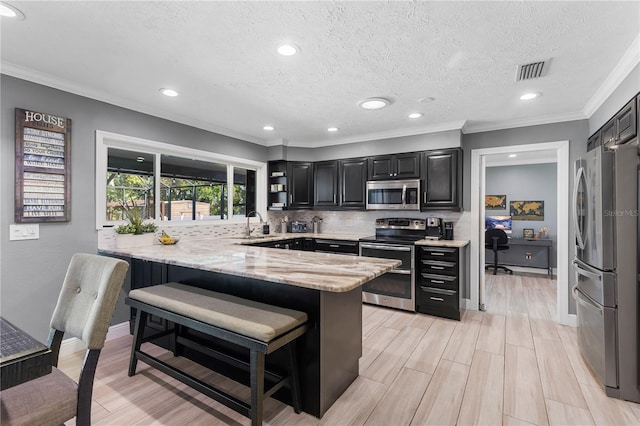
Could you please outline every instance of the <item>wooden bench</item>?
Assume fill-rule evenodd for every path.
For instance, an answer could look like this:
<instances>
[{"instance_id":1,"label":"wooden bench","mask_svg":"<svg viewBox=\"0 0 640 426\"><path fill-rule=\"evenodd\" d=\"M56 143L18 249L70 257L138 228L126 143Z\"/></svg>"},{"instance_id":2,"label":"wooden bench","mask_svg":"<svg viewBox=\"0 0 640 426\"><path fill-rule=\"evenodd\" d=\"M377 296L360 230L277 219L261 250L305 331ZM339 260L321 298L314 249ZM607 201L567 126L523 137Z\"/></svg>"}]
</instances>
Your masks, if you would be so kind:
<instances>
[{"instance_id":1,"label":"wooden bench","mask_svg":"<svg viewBox=\"0 0 640 426\"><path fill-rule=\"evenodd\" d=\"M263 400L287 384L291 390L293 407L296 413L300 413L301 400L296 350L294 346L295 340L307 331L307 313L279 307L178 283L169 283L132 290L124 302L137 310L128 376L134 376L138 359L250 418L253 425L262 425ZM250 404L216 386L208 384L141 350L141 344L165 335L172 335L172 347L176 356L180 344L236 367L248 368L250 376L251 399ZM179 331L180 325L249 350L249 362L184 337ZM288 354L290 369L289 375L285 377L265 370L265 355L284 347ZM174 323L173 329L143 337L148 313ZM265 374L277 383L265 390Z\"/></svg>"}]
</instances>

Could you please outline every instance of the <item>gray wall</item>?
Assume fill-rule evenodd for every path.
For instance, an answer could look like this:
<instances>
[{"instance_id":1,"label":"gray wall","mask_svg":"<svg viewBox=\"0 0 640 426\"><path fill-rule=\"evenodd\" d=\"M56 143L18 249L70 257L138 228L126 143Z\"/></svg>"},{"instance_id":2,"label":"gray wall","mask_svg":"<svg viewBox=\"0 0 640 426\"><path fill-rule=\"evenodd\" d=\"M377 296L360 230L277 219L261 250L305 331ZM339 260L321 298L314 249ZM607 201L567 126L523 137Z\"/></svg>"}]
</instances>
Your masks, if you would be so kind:
<instances>
[{"instance_id":1,"label":"gray wall","mask_svg":"<svg viewBox=\"0 0 640 426\"><path fill-rule=\"evenodd\" d=\"M510 215L509 202L519 200L540 200L544 201L544 221L532 221L512 220L512 238L522 238L524 228L533 229L536 233L543 227L549 228L548 238L554 240L551 255L551 266L556 267L557 211L557 163L548 163L544 164L535 164L511 166L487 167L486 172L486 194L497 195L507 195L506 210L486 210L486 215Z\"/></svg>"},{"instance_id":2,"label":"gray wall","mask_svg":"<svg viewBox=\"0 0 640 426\"><path fill-rule=\"evenodd\" d=\"M74 252L96 253L97 249L97 233L95 229L95 130L102 130L219 153L252 160L264 161L268 155L265 147L190 127L3 75L0 77L1 93L1 141L0 196L3 201L0 210L0 308L2 315L41 340L46 338L49 323L70 258ZM72 135L71 222L40 224L40 236L39 240L9 241L9 224L14 223L14 110L17 106L72 119ZM127 309L120 303L113 323L118 323L128 319Z\"/></svg>"},{"instance_id":3,"label":"gray wall","mask_svg":"<svg viewBox=\"0 0 640 426\"><path fill-rule=\"evenodd\" d=\"M592 115L589 119L589 135L591 135L603 125L614 115L634 96L640 92L640 64L638 64L614 91Z\"/></svg>"}]
</instances>

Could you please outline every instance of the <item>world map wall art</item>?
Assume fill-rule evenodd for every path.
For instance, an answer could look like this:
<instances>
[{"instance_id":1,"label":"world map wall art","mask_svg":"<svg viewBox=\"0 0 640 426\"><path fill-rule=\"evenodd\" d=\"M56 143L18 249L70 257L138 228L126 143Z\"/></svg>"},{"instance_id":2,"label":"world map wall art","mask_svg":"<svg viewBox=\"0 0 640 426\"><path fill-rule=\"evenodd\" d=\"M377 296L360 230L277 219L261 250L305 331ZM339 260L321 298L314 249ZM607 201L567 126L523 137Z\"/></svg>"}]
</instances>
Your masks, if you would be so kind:
<instances>
[{"instance_id":1,"label":"world map wall art","mask_svg":"<svg viewBox=\"0 0 640 426\"><path fill-rule=\"evenodd\" d=\"M513 220L519 220L542 221L544 220L544 201L510 201L510 214Z\"/></svg>"}]
</instances>

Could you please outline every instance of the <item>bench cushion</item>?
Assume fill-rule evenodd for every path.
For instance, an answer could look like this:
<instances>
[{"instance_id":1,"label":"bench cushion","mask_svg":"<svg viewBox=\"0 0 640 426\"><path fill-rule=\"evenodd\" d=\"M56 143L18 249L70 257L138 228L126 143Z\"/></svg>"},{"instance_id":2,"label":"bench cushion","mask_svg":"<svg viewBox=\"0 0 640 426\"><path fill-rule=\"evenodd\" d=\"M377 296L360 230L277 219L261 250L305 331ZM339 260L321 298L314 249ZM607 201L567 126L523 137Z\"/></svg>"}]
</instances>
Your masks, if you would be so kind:
<instances>
[{"instance_id":1,"label":"bench cushion","mask_svg":"<svg viewBox=\"0 0 640 426\"><path fill-rule=\"evenodd\" d=\"M129 294L130 298L227 330L265 342L269 342L275 338L303 324L308 320L306 313L249 300L226 294L178 283L168 283L132 290Z\"/></svg>"}]
</instances>

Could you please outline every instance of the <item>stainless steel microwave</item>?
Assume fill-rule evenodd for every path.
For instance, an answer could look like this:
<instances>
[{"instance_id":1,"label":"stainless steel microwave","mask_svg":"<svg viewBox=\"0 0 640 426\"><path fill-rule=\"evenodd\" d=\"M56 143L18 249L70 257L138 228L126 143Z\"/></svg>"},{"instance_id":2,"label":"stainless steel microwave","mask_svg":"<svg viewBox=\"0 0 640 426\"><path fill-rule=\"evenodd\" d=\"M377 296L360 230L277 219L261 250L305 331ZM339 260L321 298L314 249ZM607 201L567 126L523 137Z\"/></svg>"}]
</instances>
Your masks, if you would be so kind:
<instances>
[{"instance_id":1,"label":"stainless steel microwave","mask_svg":"<svg viewBox=\"0 0 640 426\"><path fill-rule=\"evenodd\" d=\"M409 180L368 181L366 187L366 208L369 210L411 210L420 211L420 179L411 179Z\"/></svg>"}]
</instances>

